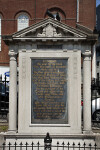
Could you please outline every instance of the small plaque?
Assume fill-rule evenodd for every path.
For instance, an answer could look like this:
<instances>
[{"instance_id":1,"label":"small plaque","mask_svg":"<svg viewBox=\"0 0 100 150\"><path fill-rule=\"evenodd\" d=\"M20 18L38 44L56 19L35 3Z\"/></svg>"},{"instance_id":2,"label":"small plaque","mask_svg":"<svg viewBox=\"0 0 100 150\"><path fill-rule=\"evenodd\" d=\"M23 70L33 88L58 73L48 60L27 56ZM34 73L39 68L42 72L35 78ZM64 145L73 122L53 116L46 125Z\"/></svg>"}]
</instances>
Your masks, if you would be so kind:
<instances>
[{"instance_id":1,"label":"small plaque","mask_svg":"<svg viewBox=\"0 0 100 150\"><path fill-rule=\"evenodd\" d=\"M31 121L32 123L49 124L62 124L67 123L67 59L32 59L32 88L31 94L32 92L31 98L32 96L31 107Z\"/></svg>"}]
</instances>

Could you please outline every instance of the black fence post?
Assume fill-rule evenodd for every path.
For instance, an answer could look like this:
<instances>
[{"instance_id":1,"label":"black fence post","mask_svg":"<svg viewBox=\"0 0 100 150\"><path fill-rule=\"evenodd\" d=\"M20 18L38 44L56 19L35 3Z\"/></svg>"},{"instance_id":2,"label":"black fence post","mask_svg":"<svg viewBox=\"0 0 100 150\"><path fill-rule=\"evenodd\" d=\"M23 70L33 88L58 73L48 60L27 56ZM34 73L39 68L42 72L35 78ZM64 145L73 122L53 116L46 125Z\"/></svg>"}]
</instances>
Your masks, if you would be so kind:
<instances>
[{"instance_id":1,"label":"black fence post","mask_svg":"<svg viewBox=\"0 0 100 150\"><path fill-rule=\"evenodd\" d=\"M26 142L25 146L26 144L26 150L27 150L28 143Z\"/></svg>"},{"instance_id":2,"label":"black fence post","mask_svg":"<svg viewBox=\"0 0 100 150\"><path fill-rule=\"evenodd\" d=\"M95 142L95 146L94 144L95 147L95 150L96 150L97 144Z\"/></svg>"},{"instance_id":3,"label":"black fence post","mask_svg":"<svg viewBox=\"0 0 100 150\"><path fill-rule=\"evenodd\" d=\"M80 142L78 143L79 149L80 150Z\"/></svg>"},{"instance_id":4,"label":"black fence post","mask_svg":"<svg viewBox=\"0 0 100 150\"><path fill-rule=\"evenodd\" d=\"M10 141L8 145L9 146L9 150L10 150L11 146L11 145Z\"/></svg>"},{"instance_id":5,"label":"black fence post","mask_svg":"<svg viewBox=\"0 0 100 150\"><path fill-rule=\"evenodd\" d=\"M21 141L20 146L20 150L22 150L22 145L23 145Z\"/></svg>"},{"instance_id":6,"label":"black fence post","mask_svg":"<svg viewBox=\"0 0 100 150\"><path fill-rule=\"evenodd\" d=\"M44 150L51 150L51 147L52 139L49 134L48 132L46 136L44 139Z\"/></svg>"},{"instance_id":7,"label":"black fence post","mask_svg":"<svg viewBox=\"0 0 100 150\"><path fill-rule=\"evenodd\" d=\"M91 142L89 145L90 149L91 150L92 144L91 146Z\"/></svg>"},{"instance_id":8,"label":"black fence post","mask_svg":"<svg viewBox=\"0 0 100 150\"><path fill-rule=\"evenodd\" d=\"M16 150L17 143L15 142L14 146L15 144L15 150Z\"/></svg>"},{"instance_id":9,"label":"black fence post","mask_svg":"<svg viewBox=\"0 0 100 150\"><path fill-rule=\"evenodd\" d=\"M68 144L68 150L69 150L70 143L68 142L67 146Z\"/></svg>"},{"instance_id":10,"label":"black fence post","mask_svg":"<svg viewBox=\"0 0 100 150\"><path fill-rule=\"evenodd\" d=\"M75 146L75 143L73 141L73 150L74 150Z\"/></svg>"},{"instance_id":11,"label":"black fence post","mask_svg":"<svg viewBox=\"0 0 100 150\"><path fill-rule=\"evenodd\" d=\"M63 144L63 150L64 150L64 147L65 143L63 141L62 146Z\"/></svg>"},{"instance_id":12,"label":"black fence post","mask_svg":"<svg viewBox=\"0 0 100 150\"><path fill-rule=\"evenodd\" d=\"M33 147L34 143L32 142L31 146L32 144L32 150L33 150Z\"/></svg>"},{"instance_id":13,"label":"black fence post","mask_svg":"<svg viewBox=\"0 0 100 150\"><path fill-rule=\"evenodd\" d=\"M3 150L5 150L5 141L3 144Z\"/></svg>"},{"instance_id":14,"label":"black fence post","mask_svg":"<svg viewBox=\"0 0 100 150\"><path fill-rule=\"evenodd\" d=\"M59 142L57 142L57 150L58 150L59 146Z\"/></svg>"},{"instance_id":15,"label":"black fence post","mask_svg":"<svg viewBox=\"0 0 100 150\"><path fill-rule=\"evenodd\" d=\"M37 144L38 146L38 150L39 150L39 144L40 146L39 140Z\"/></svg>"},{"instance_id":16,"label":"black fence post","mask_svg":"<svg viewBox=\"0 0 100 150\"><path fill-rule=\"evenodd\" d=\"M85 141L83 145L84 145L84 150L85 150L85 145L86 147Z\"/></svg>"}]
</instances>

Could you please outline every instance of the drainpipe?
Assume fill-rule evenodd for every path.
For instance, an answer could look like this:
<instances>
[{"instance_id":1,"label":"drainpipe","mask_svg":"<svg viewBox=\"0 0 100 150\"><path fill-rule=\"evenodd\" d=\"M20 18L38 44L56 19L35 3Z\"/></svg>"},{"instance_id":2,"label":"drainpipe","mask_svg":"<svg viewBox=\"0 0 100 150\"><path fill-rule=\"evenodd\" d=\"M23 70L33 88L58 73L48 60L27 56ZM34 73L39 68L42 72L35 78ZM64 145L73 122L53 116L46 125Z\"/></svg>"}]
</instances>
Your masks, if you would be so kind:
<instances>
[{"instance_id":1,"label":"drainpipe","mask_svg":"<svg viewBox=\"0 0 100 150\"><path fill-rule=\"evenodd\" d=\"M35 1L35 24L36 22L36 0Z\"/></svg>"},{"instance_id":2,"label":"drainpipe","mask_svg":"<svg viewBox=\"0 0 100 150\"><path fill-rule=\"evenodd\" d=\"M79 22L79 0L77 0L77 22Z\"/></svg>"}]
</instances>

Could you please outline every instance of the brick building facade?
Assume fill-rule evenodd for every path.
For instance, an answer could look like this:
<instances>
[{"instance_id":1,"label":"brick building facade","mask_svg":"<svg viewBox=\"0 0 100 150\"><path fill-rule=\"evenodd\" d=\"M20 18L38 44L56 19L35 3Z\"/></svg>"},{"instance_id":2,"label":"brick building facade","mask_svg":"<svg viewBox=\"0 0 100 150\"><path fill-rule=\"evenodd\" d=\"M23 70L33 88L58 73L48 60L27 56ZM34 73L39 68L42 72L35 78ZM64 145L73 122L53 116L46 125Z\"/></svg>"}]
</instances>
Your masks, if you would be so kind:
<instances>
[{"instance_id":1,"label":"brick building facade","mask_svg":"<svg viewBox=\"0 0 100 150\"><path fill-rule=\"evenodd\" d=\"M0 60L0 67L2 68L5 66L9 66L9 62L8 49L7 44L6 46L4 42L2 39L2 35L8 35L18 31L18 18L20 15L24 15L28 17L29 20L28 21L26 26L29 26L33 24L42 20L47 17L46 12L47 8L53 13L59 12L61 18L61 22L63 22L70 26L75 27L76 27L76 23L83 25L93 30L95 26L96 22L96 0L63 0L63 2L60 0L55 1L53 0L10 0L0 0L0 19L1 41Z\"/></svg>"}]
</instances>

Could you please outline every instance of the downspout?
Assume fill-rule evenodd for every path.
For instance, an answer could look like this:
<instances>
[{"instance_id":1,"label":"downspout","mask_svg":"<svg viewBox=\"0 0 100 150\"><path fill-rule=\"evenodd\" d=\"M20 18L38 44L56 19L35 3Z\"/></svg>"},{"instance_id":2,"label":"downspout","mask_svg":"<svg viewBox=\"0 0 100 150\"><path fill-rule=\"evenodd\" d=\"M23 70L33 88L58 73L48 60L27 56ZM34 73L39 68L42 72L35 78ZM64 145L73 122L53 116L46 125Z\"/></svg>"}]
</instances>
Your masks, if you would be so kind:
<instances>
[{"instance_id":1,"label":"downspout","mask_svg":"<svg viewBox=\"0 0 100 150\"><path fill-rule=\"evenodd\" d=\"M79 0L77 0L77 22L79 22Z\"/></svg>"},{"instance_id":2,"label":"downspout","mask_svg":"<svg viewBox=\"0 0 100 150\"><path fill-rule=\"evenodd\" d=\"M35 24L36 22L36 0L35 1Z\"/></svg>"}]
</instances>

